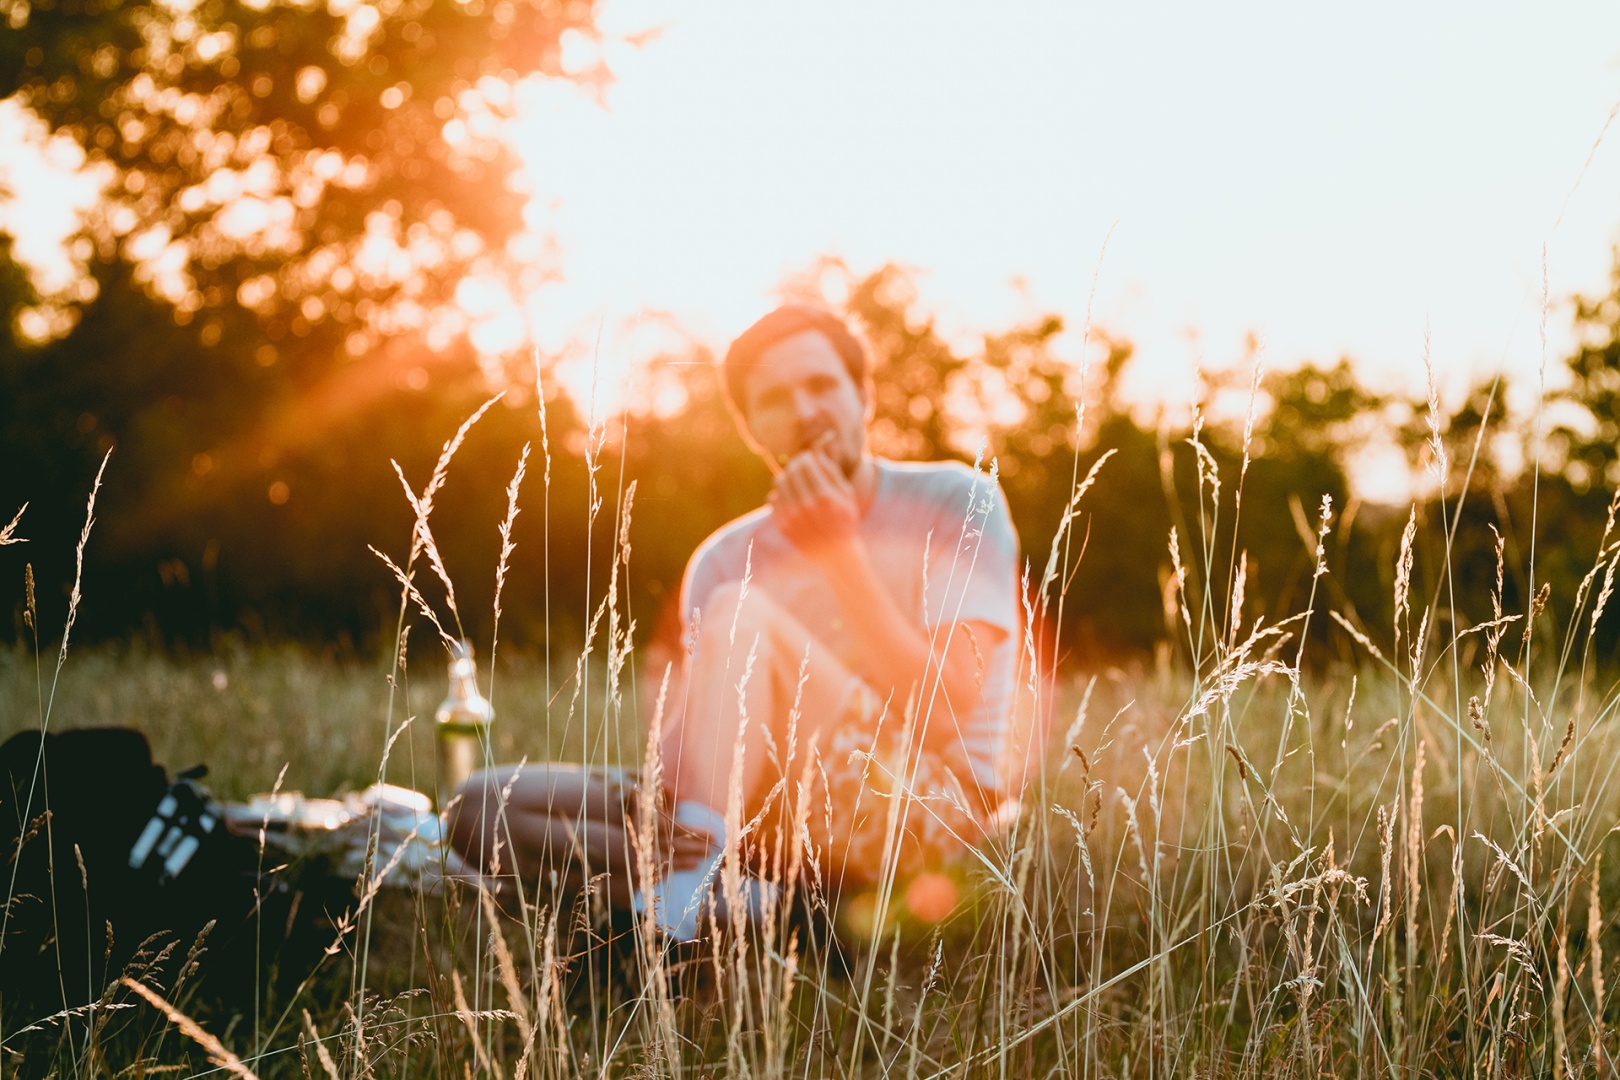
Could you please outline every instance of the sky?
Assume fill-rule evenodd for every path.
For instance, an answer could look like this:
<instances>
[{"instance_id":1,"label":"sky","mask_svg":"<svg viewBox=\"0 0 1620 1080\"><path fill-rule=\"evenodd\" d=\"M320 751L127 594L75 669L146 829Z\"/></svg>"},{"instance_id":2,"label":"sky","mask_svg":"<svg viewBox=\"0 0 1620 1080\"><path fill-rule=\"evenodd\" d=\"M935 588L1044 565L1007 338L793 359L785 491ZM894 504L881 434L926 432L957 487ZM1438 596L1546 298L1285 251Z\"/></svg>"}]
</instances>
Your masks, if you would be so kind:
<instances>
[{"instance_id":1,"label":"sky","mask_svg":"<svg viewBox=\"0 0 1620 1080\"><path fill-rule=\"evenodd\" d=\"M1075 329L1060 346L1076 359L1084 317L1138 346L1126 392L1141 400L1186 398L1192 369L1238 365L1253 334L1269 366L1352 357L1367 382L1420 388L1426 339L1444 393L1455 398L1479 373L1504 369L1533 392L1545 355L1553 375L1570 340L1569 295L1605 289L1620 216L1620 123L1606 130L1620 96L1620 6L1611 2L1523 3L1097 3L1090 0L745 2L741 0L602 0L599 42L572 35L563 58L576 71L602 61L615 78L600 95L561 79L526 84L513 136L536 188L530 219L560 250L563 279L522 298L527 334L573 361L572 386L588 386L587 354L597 354L606 401L637 358L689 334L717 349L772 304L782 280L831 254L863 273L892 260L914 270L924 306L961 338L1055 310ZM57 144L40 160L0 153L0 182L17 196L0 202L0 228L18 235L18 253L58 277L72 268L60 244L95 185L65 182L76 148ZM29 118L0 103L0 145L18 148ZM514 340L491 325L483 339L501 348ZM1545 264L1548 347L1540 345Z\"/></svg>"},{"instance_id":2,"label":"sky","mask_svg":"<svg viewBox=\"0 0 1620 1080\"><path fill-rule=\"evenodd\" d=\"M1185 392L1192 368L1239 364L1248 335L1259 335L1268 366L1351 356L1369 382L1421 387L1426 338L1444 392L1456 397L1479 372L1506 369L1532 390L1540 369L1544 249L1551 369L1570 340L1568 296L1605 288L1620 215L1620 124L1600 142L1620 95L1620 4L1366 3L1355 5L1040 2L978 3L826 0L813 4L606 2L600 45L571 41L568 62L581 67L600 57L617 77L601 100L558 82L529 88L518 142L542 191L535 220L556 232L566 280L528 299L539 338L555 350L602 333L603 368L638 347L615 333L641 310L660 311L717 348L770 306L782 279L830 253L865 271L893 260L915 269L924 303L954 334L995 329L1038 311L1057 311L1079 328L1091 301L1094 322L1139 347L1130 392L1148 398ZM652 29L660 32L637 47L622 39Z\"/></svg>"}]
</instances>

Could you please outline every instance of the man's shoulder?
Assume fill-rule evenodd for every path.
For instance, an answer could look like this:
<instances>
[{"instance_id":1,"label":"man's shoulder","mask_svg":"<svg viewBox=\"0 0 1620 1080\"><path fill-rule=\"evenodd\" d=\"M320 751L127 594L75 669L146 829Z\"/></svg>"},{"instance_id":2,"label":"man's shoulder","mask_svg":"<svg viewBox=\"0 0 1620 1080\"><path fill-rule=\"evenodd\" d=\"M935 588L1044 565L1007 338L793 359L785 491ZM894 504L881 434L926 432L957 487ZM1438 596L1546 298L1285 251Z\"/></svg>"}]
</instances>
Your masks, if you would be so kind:
<instances>
[{"instance_id":1,"label":"man's shoulder","mask_svg":"<svg viewBox=\"0 0 1620 1080\"><path fill-rule=\"evenodd\" d=\"M894 496L938 502L950 501L965 508L971 498L993 495L999 487L992 473L955 460L924 462L904 462L883 460L880 464L884 477L884 490Z\"/></svg>"},{"instance_id":2,"label":"man's shoulder","mask_svg":"<svg viewBox=\"0 0 1620 1080\"><path fill-rule=\"evenodd\" d=\"M936 533L939 540L984 543L986 553L996 553L1015 560L1018 545L1007 502L994 472L957 461L920 462L884 462L883 490L890 495L883 516L894 528L912 531L926 529Z\"/></svg>"},{"instance_id":3,"label":"man's shoulder","mask_svg":"<svg viewBox=\"0 0 1620 1080\"><path fill-rule=\"evenodd\" d=\"M738 517L718 528L697 546L688 562L688 574L702 566L728 567L734 563L740 569L751 543L760 529L769 519L770 511L768 506L763 506Z\"/></svg>"}]
</instances>

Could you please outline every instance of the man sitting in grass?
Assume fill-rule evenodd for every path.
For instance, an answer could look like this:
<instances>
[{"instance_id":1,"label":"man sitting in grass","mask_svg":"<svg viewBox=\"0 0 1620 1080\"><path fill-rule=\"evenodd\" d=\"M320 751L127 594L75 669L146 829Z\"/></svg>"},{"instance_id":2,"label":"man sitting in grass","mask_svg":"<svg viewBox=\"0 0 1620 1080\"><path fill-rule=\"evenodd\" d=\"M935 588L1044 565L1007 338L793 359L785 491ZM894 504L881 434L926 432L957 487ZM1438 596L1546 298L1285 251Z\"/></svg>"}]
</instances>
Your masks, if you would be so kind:
<instances>
[{"instance_id":1,"label":"man sitting in grass","mask_svg":"<svg viewBox=\"0 0 1620 1080\"><path fill-rule=\"evenodd\" d=\"M684 708L665 732L663 748L676 823L711 837L711 849L697 866L671 873L661 885L663 925L676 937L690 936L726 838L726 811L735 769L746 822L782 778L781 798L792 803L802 767L786 740L790 712L797 712L796 754L817 753L816 782L825 776L825 799L811 799L804 824L823 872L833 884L870 881L880 873L892 831L897 868L915 869L983 836L979 818L1002 794L1001 758L1012 698L1018 621L1016 540L1000 492L989 477L956 463L900 464L872 457L867 446L873 398L867 353L839 318L816 308L786 305L743 332L725 356L725 384L745 437L776 473L767 505L721 528L697 549L686 569L680 606L689 647ZM891 831L889 792L917 794Z\"/></svg>"},{"instance_id":2,"label":"man sitting in grass","mask_svg":"<svg viewBox=\"0 0 1620 1080\"><path fill-rule=\"evenodd\" d=\"M670 707L662 738L663 768L675 830L673 869L634 897L638 907L654 901L658 924L675 940L692 940L706 925L728 839L750 846L754 838L728 837L727 809L735 794L740 821L781 829L796 805L808 805L802 821L791 821L824 882L834 889L875 881L889 865L902 874L931 865L983 837L985 816L1007 795L1003 764L1014 686L1019 616L1016 540L1000 489L988 475L955 462L912 464L874 458L867 445L874 400L867 353L841 319L819 308L788 304L766 315L735 340L724 360L724 381L743 435L776 475L767 505L722 527L700 546L687 564L681 595L682 637L689 650L680 705ZM465 854L482 848L492 805L488 792L511 784L502 838L520 874L547 861L561 802L539 775L531 785L507 775L473 778L465 794L486 813L458 817L452 839ZM743 896L759 901L773 886L750 879ZM800 783L814 785L809 800L800 799Z\"/></svg>"}]
</instances>

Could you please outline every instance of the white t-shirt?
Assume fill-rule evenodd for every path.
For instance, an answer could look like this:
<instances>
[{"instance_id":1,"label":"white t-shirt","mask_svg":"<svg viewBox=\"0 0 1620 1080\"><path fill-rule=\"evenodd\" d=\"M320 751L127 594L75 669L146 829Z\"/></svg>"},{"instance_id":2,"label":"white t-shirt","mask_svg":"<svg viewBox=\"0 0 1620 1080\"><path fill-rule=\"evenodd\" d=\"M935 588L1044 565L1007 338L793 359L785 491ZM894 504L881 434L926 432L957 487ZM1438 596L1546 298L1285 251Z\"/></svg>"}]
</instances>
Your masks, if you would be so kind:
<instances>
[{"instance_id":1,"label":"white t-shirt","mask_svg":"<svg viewBox=\"0 0 1620 1080\"><path fill-rule=\"evenodd\" d=\"M995 793L1005 790L1002 764L1013 700L1020 623L1017 541L1001 490L989 475L956 462L903 463L877 459L876 492L858 527L877 576L900 609L932 641L937 654L943 654L946 631L953 622L977 620L1005 631L999 643L978 642L983 658L983 690L974 708L956 716L943 690L933 695L930 728L943 723L958 731L978 784ZM791 613L818 640L855 671L857 644L846 631L846 616L820 570L777 527L767 506L728 523L705 540L692 555L684 576L680 606L683 641L688 639L695 610L701 608L716 585L742 580L751 557L750 588L758 588Z\"/></svg>"}]
</instances>

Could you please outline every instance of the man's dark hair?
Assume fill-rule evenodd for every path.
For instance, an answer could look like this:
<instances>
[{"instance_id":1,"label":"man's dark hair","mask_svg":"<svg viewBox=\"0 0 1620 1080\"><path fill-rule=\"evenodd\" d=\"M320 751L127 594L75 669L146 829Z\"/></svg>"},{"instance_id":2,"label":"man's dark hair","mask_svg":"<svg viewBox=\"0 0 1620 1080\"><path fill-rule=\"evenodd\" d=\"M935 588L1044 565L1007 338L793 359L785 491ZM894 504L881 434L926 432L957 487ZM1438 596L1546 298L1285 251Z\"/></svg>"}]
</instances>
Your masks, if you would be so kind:
<instances>
[{"instance_id":1,"label":"man's dark hair","mask_svg":"<svg viewBox=\"0 0 1620 1080\"><path fill-rule=\"evenodd\" d=\"M727 351L723 364L724 381L728 397L739 416L743 416L746 405L746 379L761 355L774 344L806 331L818 332L833 346L857 387L864 394L869 368L869 359L865 348L840 317L825 309L804 304L786 304L775 309L754 323L735 340Z\"/></svg>"}]
</instances>

